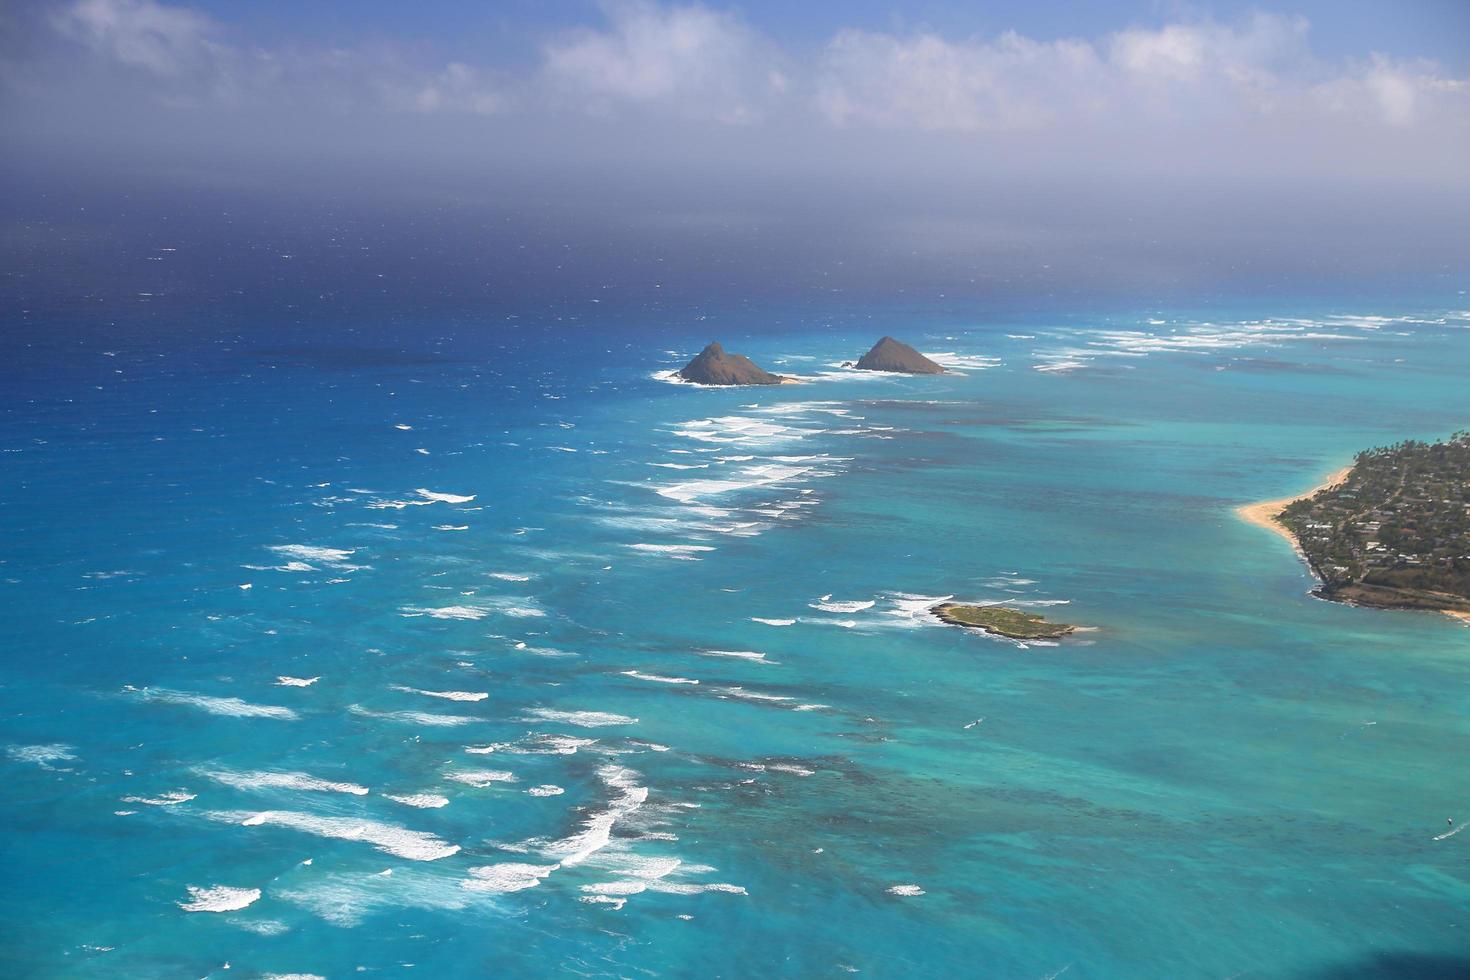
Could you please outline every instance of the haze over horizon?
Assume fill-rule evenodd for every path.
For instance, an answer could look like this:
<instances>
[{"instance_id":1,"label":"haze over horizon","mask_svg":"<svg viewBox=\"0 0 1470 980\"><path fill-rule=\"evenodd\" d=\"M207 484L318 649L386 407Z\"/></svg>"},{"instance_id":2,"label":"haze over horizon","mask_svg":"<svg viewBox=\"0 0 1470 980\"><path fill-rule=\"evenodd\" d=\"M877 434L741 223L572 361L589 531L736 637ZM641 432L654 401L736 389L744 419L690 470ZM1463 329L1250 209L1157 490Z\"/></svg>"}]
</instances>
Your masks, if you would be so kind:
<instances>
[{"instance_id":1,"label":"haze over horizon","mask_svg":"<svg viewBox=\"0 0 1470 980\"><path fill-rule=\"evenodd\" d=\"M1116 292L1161 298L1240 291L1318 292L1364 284L1454 292L1470 258L1465 227L1470 215L1470 14L1458 3L1124 4L1081 11L1060 2L972 11L965 5L932 3L918 17L874 2L792 14L776 4L583 3L444 10L432 24L384 4L294 6L85 0L15 5L0 18L0 100L7 122L2 252L17 270L72 267L86 289L120 295L139 276L145 293L253 281L234 261L206 274L173 257L174 280L126 256L182 236L215 260L287 241L333 281L362 272L346 253L368 251L389 266L429 260L443 285L473 307L491 279L587 290L618 281L646 300L655 288L708 293L942 293L982 300ZM6 285L6 304L42 305L55 287L23 272Z\"/></svg>"}]
</instances>

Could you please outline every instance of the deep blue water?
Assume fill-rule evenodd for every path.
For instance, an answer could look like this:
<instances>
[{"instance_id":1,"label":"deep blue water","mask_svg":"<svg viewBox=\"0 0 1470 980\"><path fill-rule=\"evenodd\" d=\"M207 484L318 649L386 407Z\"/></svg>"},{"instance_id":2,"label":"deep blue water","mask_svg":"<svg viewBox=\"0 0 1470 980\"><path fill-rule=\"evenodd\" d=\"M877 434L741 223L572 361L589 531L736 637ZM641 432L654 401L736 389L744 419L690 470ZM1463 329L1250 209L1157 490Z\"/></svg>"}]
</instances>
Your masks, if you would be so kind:
<instances>
[{"instance_id":1,"label":"deep blue water","mask_svg":"<svg viewBox=\"0 0 1470 980\"><path fill-rule=\"evenodd\" d=\"M1355 609L1311 599L1309 576L1283 540L1234 518L1235 505L1303 490L1368 446L1462 429L1470 416L1470 312L1450 304L1194 310L1158 314L746 313L678 326L582 314L575 330L549 317L225 324L198 317L29 319L8 337L0 433L4 809L1 965L8 976L691 976L1300 977L1470 974L1468 837L1435 838L1470 813L1460 762L1470 745L1470 631L1445 617ZM1058 644L1021 645L935 624L922 609L946 596L1020 602L1095 630ZM813 379L777 389L707 390L655 380L715 336L766 365ZM888 331L959 368L939 378L864 376L839 368Z\"/></svg>"}]
</instances>

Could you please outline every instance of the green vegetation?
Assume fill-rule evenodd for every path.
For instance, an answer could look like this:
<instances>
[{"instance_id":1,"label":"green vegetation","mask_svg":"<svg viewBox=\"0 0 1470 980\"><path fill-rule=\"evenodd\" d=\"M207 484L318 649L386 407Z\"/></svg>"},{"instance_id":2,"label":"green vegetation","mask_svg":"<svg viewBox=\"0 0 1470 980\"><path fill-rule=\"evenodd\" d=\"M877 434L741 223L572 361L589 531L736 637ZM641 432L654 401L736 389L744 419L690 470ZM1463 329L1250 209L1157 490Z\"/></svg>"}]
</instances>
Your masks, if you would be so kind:
<instances>
[{"instance_id":1,"label":"green vegetation","mask_svg":"<svg viewBox=\"0 0 1470 980\"><path fill-rule=\"evenodd\" d=\"M1447 441L1431 443L1408 441L1359 453L1345 481L1287 506L1278 519L1293 534L1322 584L1319 594L1326 598L1380 607L1470 611L1470 432L1457 432Z\"/></svg>"},{"instance_id":2,"label":"green vegetation","mask_svg":"<svg viewBox=\"0 0 1470 980\"><path fill-rule=\"evenodd\" d=\"M1066 624L1050 623L1041 616L1004 606L992 605L983 606L943 603L932 608L932 612L946 623L981 629L987 632L1015 639L1056 639L1072 633L1076 627Z\"/></svg>"}]
</instances>

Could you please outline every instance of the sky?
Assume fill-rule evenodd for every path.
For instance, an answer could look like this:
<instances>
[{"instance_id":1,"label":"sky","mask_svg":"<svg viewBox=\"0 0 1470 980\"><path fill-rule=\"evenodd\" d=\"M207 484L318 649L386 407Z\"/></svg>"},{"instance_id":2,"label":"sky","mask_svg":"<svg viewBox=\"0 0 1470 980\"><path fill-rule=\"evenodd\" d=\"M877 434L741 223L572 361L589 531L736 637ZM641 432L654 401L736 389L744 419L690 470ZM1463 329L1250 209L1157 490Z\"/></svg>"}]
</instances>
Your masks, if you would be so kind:
<instances>
[{"instance_id":1,"label":"sky","mask_svg":"<svg viewBox=\"0 0 1470 980\"><path fill-rule=\"evenodd\" d=\"M264 214L301 215L300 201L361 225L375 214L425 241L495 225L497 247L561 237L585 254L598 248L646 263L673 262L686 275L717 264L726 287L755 287L774 256L805 288L1000 283L1056 286L1078 276L1126 290L1417 274L1443 284L1466 271L1465 220L1470 210L1470 4L1459 0L1302 0L1296 3L1032 2L665 3L647 0L414 4L113 0L14 0L0 9L0 172L11 185L0 246L45 264L43 225L65 212L72 227L107 224L106 238L142 214L203 213L223 199L265 235Z\"/></svg>"}]
</instances>

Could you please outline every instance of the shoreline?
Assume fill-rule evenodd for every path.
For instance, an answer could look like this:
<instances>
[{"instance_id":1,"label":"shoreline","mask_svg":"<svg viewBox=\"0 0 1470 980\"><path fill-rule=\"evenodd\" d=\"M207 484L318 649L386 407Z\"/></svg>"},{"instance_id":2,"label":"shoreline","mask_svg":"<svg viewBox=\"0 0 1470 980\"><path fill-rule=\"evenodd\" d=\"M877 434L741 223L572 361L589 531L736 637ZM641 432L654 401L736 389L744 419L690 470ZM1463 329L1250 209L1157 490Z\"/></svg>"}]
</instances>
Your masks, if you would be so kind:
<instances>
[{"instance_id":1,"label":"shoreline","mask_svg":"<svg viewBox=\"0 0 1470 980\"><path fill-rule=\"evenodd\" d=\"M1290 542L1299 557L1306 561L1306 556L1296 538L1287 527L1278 521L1280 514L1291 504L1338 485L1345 481L1353 467L1349 465L1333 472L1327 476L1324 482L1304 492L1293 496L1244 505L1235 508L1236 515L1247 523L1276 533Z\"/></svg>"},{"instance_id":2,"label":"shoreline","mask_svg":"<svg viewBox=\"0 0 1470 980\"><path fill-rule=\"evenodd\" d=\"M1287 540L1298 557L1307 564L1315 578L1318 573L1294 534L1278 520L1281 513L1292 503L1313 496L1319 492L1336 486L1345 481L1353 467L1348 465L1328 475L1323 483L1303 493L1293 496L1244 505L1235 508L1235 515L1244 522L1270 531ZM1436 611L1470 626L1470 611L1449 609L1428 609L1424 611ZM1375 605L1371 608L1394 608Z\"/></svg>"}]
</instances>

